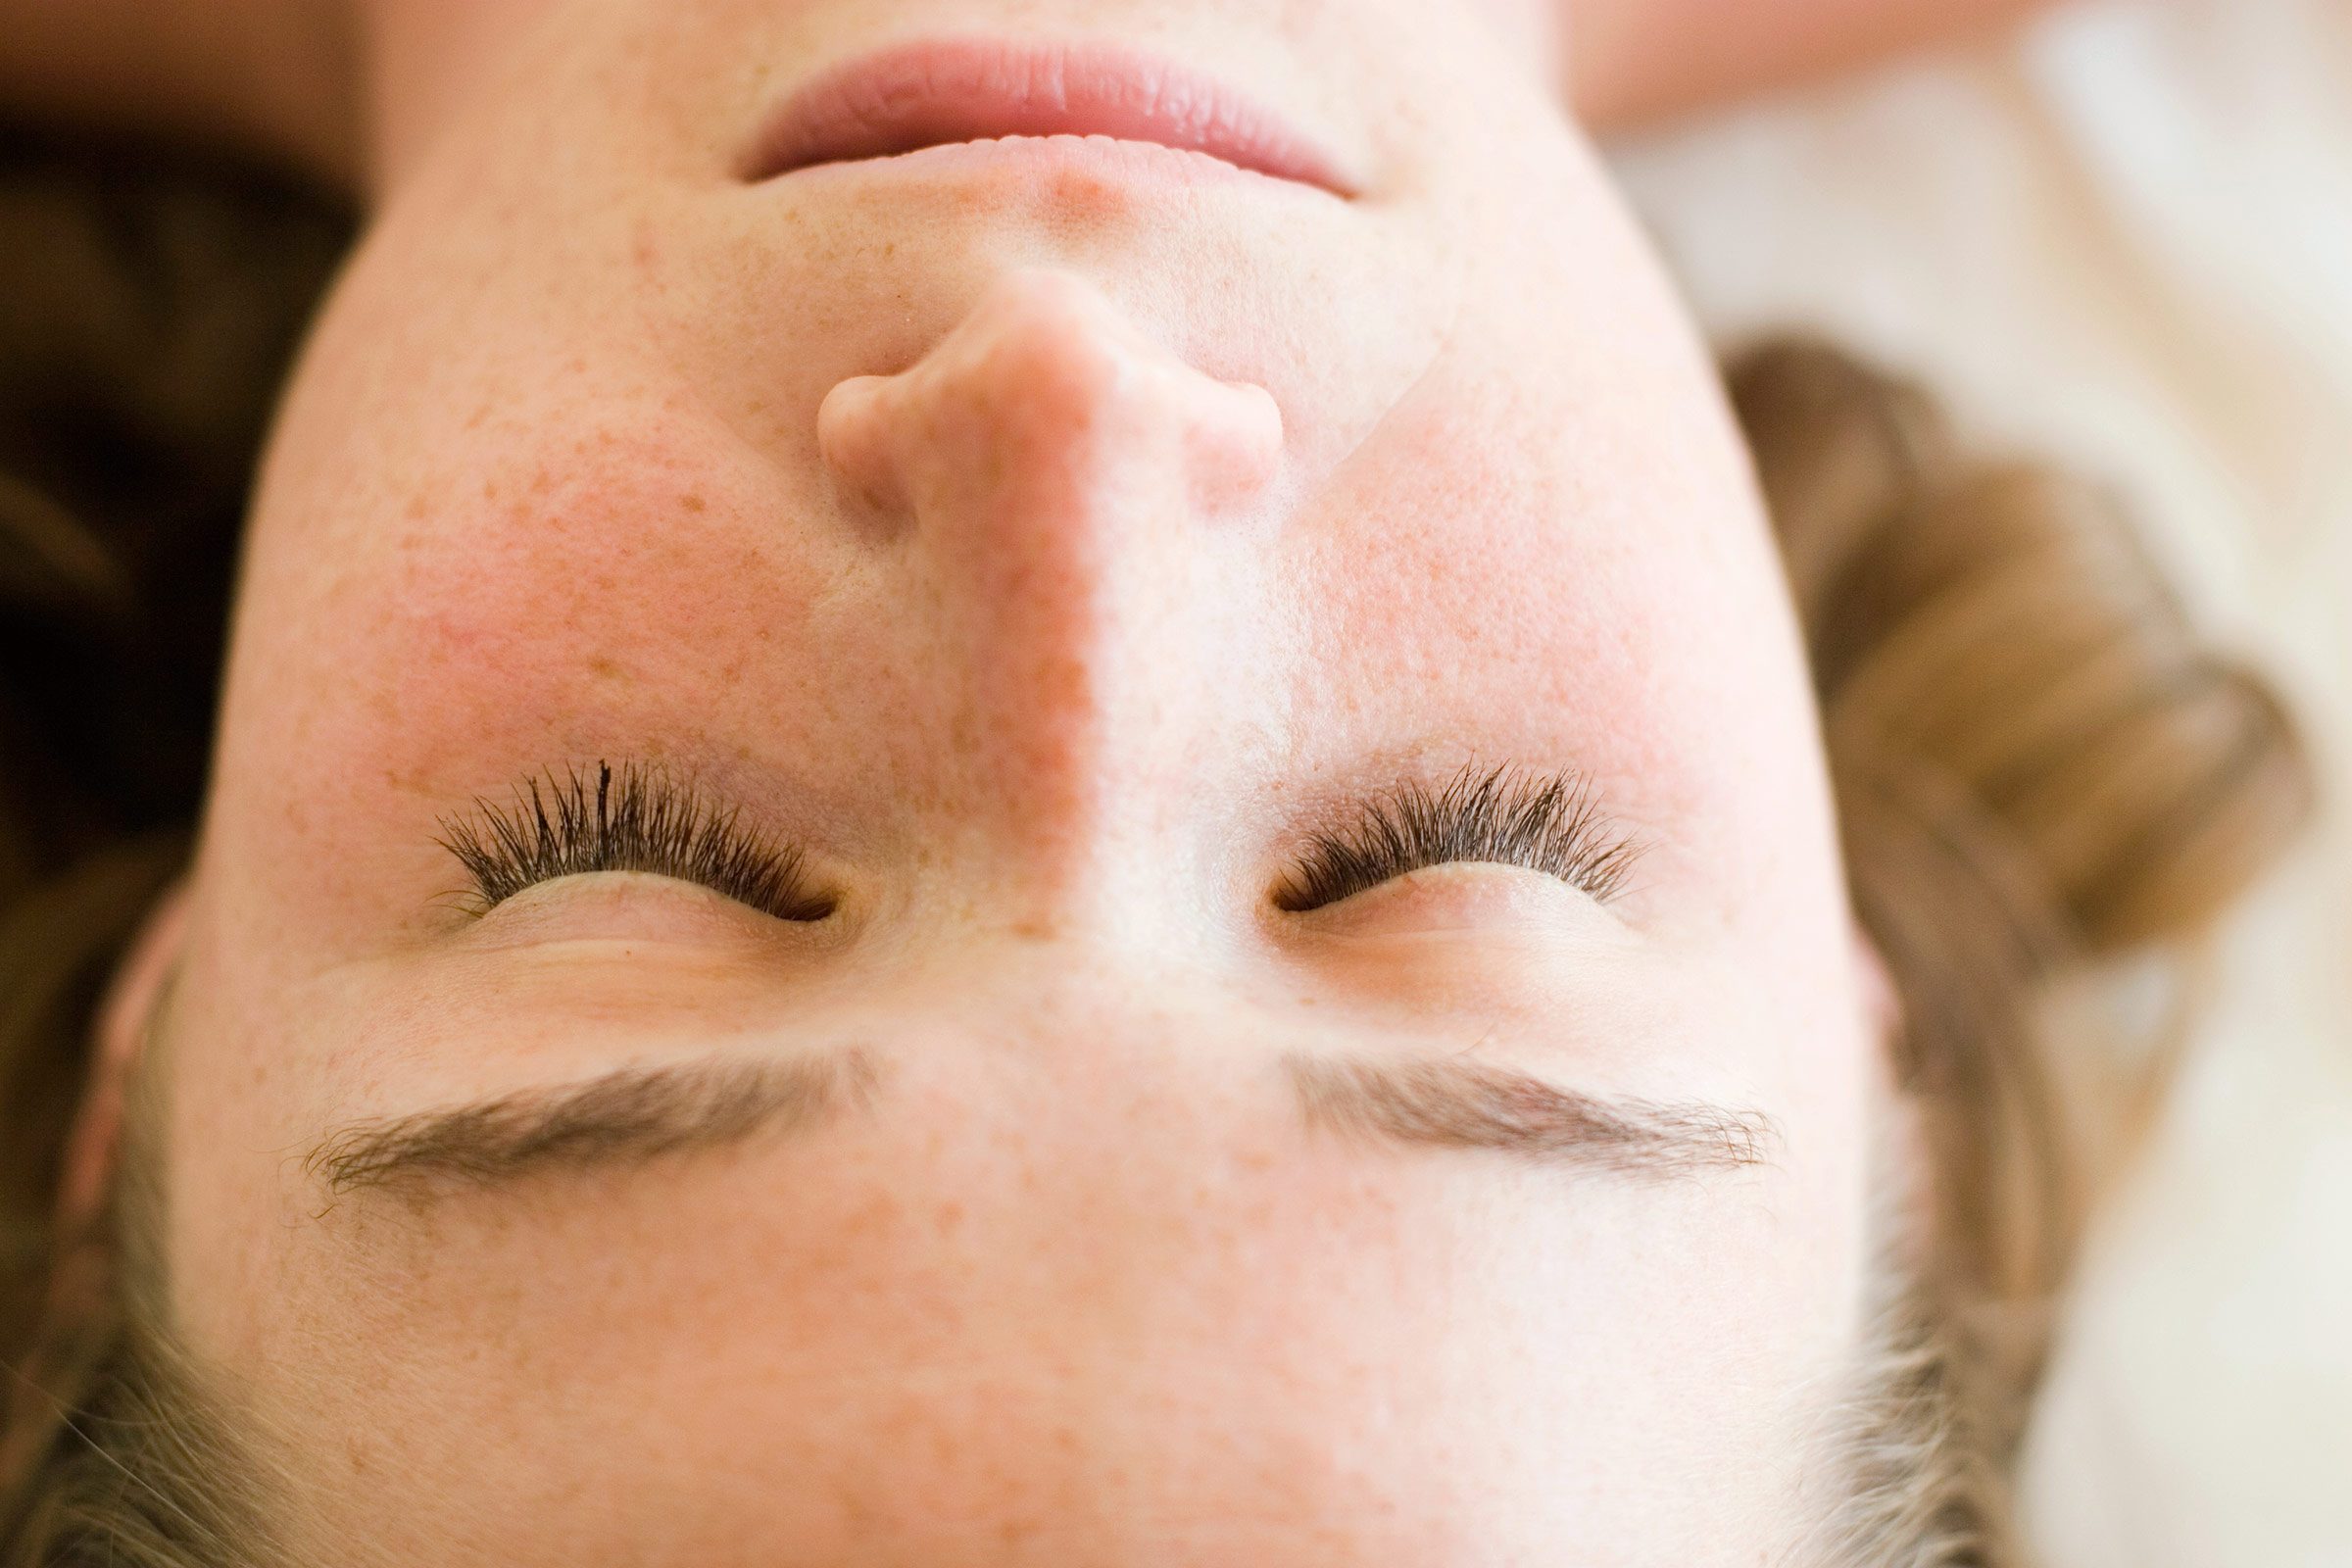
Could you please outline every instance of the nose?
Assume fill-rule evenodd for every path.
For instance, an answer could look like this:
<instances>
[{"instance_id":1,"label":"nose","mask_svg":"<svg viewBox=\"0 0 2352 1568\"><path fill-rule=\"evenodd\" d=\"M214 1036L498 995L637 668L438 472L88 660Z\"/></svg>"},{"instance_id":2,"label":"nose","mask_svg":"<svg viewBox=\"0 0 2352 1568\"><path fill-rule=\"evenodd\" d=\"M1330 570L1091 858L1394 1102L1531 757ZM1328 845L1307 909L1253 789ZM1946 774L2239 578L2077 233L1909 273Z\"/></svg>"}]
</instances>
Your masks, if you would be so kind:
<instances>
[{"instance_id":1,"label":"nose","mask_svg":"<svg viewBox=\"0 0 2352 1568\"><path fill-rule=\"evenodd\" d=\"M874 504L921 519L971 517L997 500L1017 498L1032 518L1043 509L1057 520L1037 525L1067 530L1076 514L1112 526L1138 526L1172 499L1187 513L1211 514L1247 504L1273 477L1283 448L1281 415L1264 387L1216 380L1148 338L1089 282L1066 273L1026 270L994 282L974 311L912 368L896 375L853 377L833 387L819 410L819 441L827 463Z\"/></svg>"},{"instance_id":2,"label":"nose","mask_svg":"<svg viewBox=\"0 0 2352 1568\"><path fill-rule=\"evenodd\" d=\"M1143 779L1179 777L1203 732L1234 720L1235 667L1258 641L1247 623L1264 550L1253 543L1284 457L1283 417L1264 387L1216 379L1146 334L1091 283L1065 273L1028 270L997 280L965 318L906 371L843 380L820 405L819 447L842 485L884 521L893 617L906 622L909 681L936 724L931 751L951 772L961 814L997 807L1002 837L1020 838L1028 871L1071 867L1077 847L1102 838L1103 811Z\"/></svg>"}]
</instances>

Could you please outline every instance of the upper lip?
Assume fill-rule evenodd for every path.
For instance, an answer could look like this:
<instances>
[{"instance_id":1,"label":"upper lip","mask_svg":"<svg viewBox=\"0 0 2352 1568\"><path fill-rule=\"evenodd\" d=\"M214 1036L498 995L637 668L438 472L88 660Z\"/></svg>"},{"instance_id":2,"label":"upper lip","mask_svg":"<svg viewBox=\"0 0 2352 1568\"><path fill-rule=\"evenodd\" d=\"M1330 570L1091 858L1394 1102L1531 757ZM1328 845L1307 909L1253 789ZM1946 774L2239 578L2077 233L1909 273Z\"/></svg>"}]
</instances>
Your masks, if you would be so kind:
<instances>
[{"instance_id":1,"label":"upper lip","mask_svg":"<svg viewBox=\"0 0 2352 1568\"><path fill-rule=\"evenodd\" d=\"M745 165L746 178L761 179L819 164L886 157L939 144L1018 135L1103 135L1202 153L1242 169L1348 195L1354 186L1320 143L1279 114L1220 82L1160 57L1103 44L1024 45L977 39L946 39L899 46L822 70L788 96L764 124Z\"/></svg>"}]
</instances>

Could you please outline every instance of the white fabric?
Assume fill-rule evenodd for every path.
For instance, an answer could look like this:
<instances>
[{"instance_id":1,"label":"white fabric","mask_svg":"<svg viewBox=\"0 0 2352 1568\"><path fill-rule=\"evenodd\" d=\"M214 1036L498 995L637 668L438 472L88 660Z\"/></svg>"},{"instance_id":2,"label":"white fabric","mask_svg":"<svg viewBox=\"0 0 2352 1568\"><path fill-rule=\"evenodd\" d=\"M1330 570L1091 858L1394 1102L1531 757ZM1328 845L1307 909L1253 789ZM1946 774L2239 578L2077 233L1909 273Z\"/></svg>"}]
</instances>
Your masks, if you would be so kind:
<instances>
[{"instance_id":1,"label":"white fabric","mask_svg":"<svg viewBox=\"0 0 2352 1568\"><path fill-rule=\"evenodd\" d=\"M2100 1222L2030 1453L2028 1515L2050 1568L2352 1568L2352 816L2343 806L2352 780L2352 0L2100 0L2055 15L2017 37L1611 149L1611 156L1712 331L1729 342L1786 323L1807 323L1927 379L1983 437L2044 452L2122 488L2207 623L2279 675L2316 734L2332 799L2319 834L2228 933L2215 1004L2151 1157Z\"/></svg>"}]
</instances>

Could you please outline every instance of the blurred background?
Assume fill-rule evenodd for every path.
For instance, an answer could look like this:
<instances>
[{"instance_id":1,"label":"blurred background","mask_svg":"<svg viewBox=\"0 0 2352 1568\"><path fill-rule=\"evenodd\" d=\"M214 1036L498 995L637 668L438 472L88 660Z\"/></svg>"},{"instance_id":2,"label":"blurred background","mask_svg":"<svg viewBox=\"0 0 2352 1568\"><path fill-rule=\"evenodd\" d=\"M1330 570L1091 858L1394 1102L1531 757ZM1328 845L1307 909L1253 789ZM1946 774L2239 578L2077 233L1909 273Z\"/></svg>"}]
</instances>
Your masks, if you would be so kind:
<instances>
[{"instance_id":1,"label":"blurred background","mask_svg":"<svg viewBox=\"0 0 2352 1568\"><path fill-rule=\"evenodd\" d=\"M1807 323L1926 381L1984 442L2043 453L2123 494L2203 622L2278 677L2311 730L2328 796L2317 833L2228 930L2211 958L2208 1000L2152 1146L2101 1215L2030 1449L2027 1514L2051 1568L2344 1568L2352 1563L2352 825L2344 806L2352 779L2352 4L2344 0L2086 0L2013 36L1611 146L1611 157L1714 334L1734 343L1771 328ZM2116 975L2103 1005L2141 1007L2136 975Z\"/></svg>"}]
</instances>

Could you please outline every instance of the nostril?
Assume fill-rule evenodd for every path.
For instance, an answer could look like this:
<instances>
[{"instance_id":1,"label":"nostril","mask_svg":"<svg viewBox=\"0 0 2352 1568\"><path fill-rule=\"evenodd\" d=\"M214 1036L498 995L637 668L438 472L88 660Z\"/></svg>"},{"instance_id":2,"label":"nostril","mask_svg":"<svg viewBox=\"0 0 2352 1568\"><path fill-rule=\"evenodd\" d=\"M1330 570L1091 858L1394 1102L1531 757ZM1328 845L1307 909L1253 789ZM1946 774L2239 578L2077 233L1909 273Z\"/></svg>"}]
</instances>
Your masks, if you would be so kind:
<instances>
[{"instance_id":1,"label":"nostril","mask_svg":"<svg viewBox=\"0 0 2352 1568\"><path fill-rule=\"evenodd\" d=\"M835 385L820 402L816 431L820 453L827 466L856 491L859 499L877 510L902 510L907 501L899 465L892 460L887 416L883 405L892 378L866 375L851 377Z\"/></svg>"},{"instance_id":2,"label":"nostril","mask_svg":"<svg viewBox=\"0 0 2352 1568\"><path fill-rule=\"evenodd\" d=\"M1267 389L1253 383L1216 382L1222 396L1215 399L1213 416L1203 417L1192 425L1188 470L1192 476L1195 504L1209 511L1238 505L1260 492L1279 471L1285 438L1284 423L1278 403Z\"/></svg>"}]
</instances>

